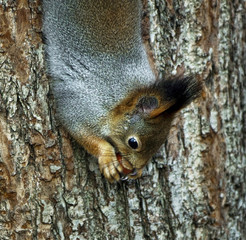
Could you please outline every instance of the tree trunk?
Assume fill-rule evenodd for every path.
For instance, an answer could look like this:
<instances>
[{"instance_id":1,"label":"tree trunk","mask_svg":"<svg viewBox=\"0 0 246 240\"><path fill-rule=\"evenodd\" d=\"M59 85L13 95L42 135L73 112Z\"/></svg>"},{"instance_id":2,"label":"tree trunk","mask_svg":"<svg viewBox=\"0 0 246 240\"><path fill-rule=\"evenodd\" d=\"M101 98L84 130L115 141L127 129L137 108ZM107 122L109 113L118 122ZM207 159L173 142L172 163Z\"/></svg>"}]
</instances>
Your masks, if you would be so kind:
<instances>
[{"instance_id":1,"label":"tree trunk","mask_svg":"<svg viewBox=\"0 0 246 240\"><path fill-rule=\"evenodd\" d=\"M37 0L19 0L15 1L0 0L0 34L1 38L0 61L0 239L39 239L183 239L246 239L246 75L246 0L193 0L189 1L149 0L148 12L145 8L145 20L149 18L150 42L156 66L162 77L182 73L195 75L203 80L206 86L202 97L179 114L172 127L169 139L159 153L152 159L140 179L110 184L101 176L96 159L88 155L55 121L54 114L53 100L49 93L49 81L45 73L44 54L44 46L42 40L42 15L41 2Z\"/></svg>"}]
</instances>

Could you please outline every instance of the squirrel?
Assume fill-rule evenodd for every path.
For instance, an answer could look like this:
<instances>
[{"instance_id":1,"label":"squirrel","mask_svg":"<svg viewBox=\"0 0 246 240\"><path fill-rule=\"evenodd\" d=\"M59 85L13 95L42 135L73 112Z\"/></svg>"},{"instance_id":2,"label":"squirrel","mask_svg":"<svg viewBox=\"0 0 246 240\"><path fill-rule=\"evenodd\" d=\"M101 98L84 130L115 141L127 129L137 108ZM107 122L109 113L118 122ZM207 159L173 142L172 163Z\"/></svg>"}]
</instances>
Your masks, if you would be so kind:
<instances>
[{"instance_id":1,"label":"squirrel","mask_svg":"<svg viewBox=\"0 0 246 240\"><path fill-rule=\"evenodd\" d=\"M201 81L191 77L177 77L173 79L158 79L155 75L142 41L141 30L141 20L142 4L140 0L43 0L43 10L44 14L43 23L48 73L52 80L52 90L56 104L58 118L67 131L91 154L98 158L99 167L101 172L109 182L118 181L123 177L136 178L141 176L143 168L166 140L173 120L177 112L199 96L203 87Z\"/></svg>"}]
</instances>

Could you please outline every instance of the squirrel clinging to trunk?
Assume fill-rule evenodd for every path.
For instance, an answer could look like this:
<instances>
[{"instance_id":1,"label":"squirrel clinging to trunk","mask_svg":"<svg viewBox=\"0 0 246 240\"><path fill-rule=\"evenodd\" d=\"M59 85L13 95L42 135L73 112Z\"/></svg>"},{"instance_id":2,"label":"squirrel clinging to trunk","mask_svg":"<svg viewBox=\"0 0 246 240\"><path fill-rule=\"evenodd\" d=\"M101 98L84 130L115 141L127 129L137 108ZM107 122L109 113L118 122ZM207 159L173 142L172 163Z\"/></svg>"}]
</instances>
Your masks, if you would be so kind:
<instances>
[{"instance_id":1,"label":"squirrel clinging to trunk","mask_svg":"<svg viewBox=\"0 0 246 240\"><path fill-rule=\"evenodd\" d=\"M90 153L98 158L100 170L109 181L119 180L121 176L126 175L131 178L136 178L140 176L143 168L151 157L160 147L167 138L172 121L179 110L187 105L194 99L200 95L202 88L202 83L197 79L188 77L169 79L157 79L151 68L141 37L141 0L43 0L43 10L44 14L43 29L46 42L46 48L48 72L52 80L52 91L55 97L58 118L70 134Z\"/></svg>"}]
</instances>

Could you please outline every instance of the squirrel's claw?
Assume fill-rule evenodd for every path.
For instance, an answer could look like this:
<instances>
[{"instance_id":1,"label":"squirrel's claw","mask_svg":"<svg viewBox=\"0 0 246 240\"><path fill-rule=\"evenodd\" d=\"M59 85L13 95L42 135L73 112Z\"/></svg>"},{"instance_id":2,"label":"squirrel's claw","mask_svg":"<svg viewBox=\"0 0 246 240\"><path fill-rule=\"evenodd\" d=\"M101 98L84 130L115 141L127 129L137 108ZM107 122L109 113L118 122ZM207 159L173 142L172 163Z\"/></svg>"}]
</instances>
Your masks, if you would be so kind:
<instances>
[{"instance_id":1,"label":"squirrel's claw","mask_svg":"<svg viewBox=\"0 0 246 240\"><path fill-rule=\"evenodd\" d=\"M143 169L135 169L132 173L127 176L131 179L136 179L140 177L141 177Z\"/></svg>"},{"instance_id":2,"label":"squirrel's claw","mask_svg":"<svg viewBox=\"0 0 246 240\"><path fill-rule=\"evenodd\" d=\"M108 154L99 157L99 165L101 173L102 173L107 180L111 183L115 181L115 180L118 181L120 180L120 174L123 170L119 163L118 162L114 153L110 154Z\"/></svg>"},{"instance_id":3,"label":"squirrel's claw","mask_svg":"<svg viewBox=\"0 0 246 240\"><path fill-rule=\"evenodd\" d=\"M122 181L127 181L128 180L128 176L123 176L119 179Z\"/></svg>"}]
</instances>

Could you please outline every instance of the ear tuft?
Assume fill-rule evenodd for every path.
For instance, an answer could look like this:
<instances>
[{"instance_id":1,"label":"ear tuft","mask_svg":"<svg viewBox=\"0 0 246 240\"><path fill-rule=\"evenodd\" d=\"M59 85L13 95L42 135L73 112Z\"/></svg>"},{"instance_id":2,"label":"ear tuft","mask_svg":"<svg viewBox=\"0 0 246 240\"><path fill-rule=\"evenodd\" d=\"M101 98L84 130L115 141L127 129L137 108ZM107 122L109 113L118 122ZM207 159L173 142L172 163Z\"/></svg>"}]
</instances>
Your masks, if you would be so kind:
<instances>
[{"instance_id":1,"label":"ear tuft","mask_svg":"<svg viewBox=\"0 0 246 240\"><path fill-rule=\"evenodd\" d=\"M200 96L203 88L203 83L197 79L192 77L185 77L183 78L179 77L177 78L164 80L160 80L156 83L154 88L159 92L162 97L162 101L169 102L174 102L167 111L170 112L174 112L178 111L189 104L195 99Z\"/></svg>"}]
</instances>

